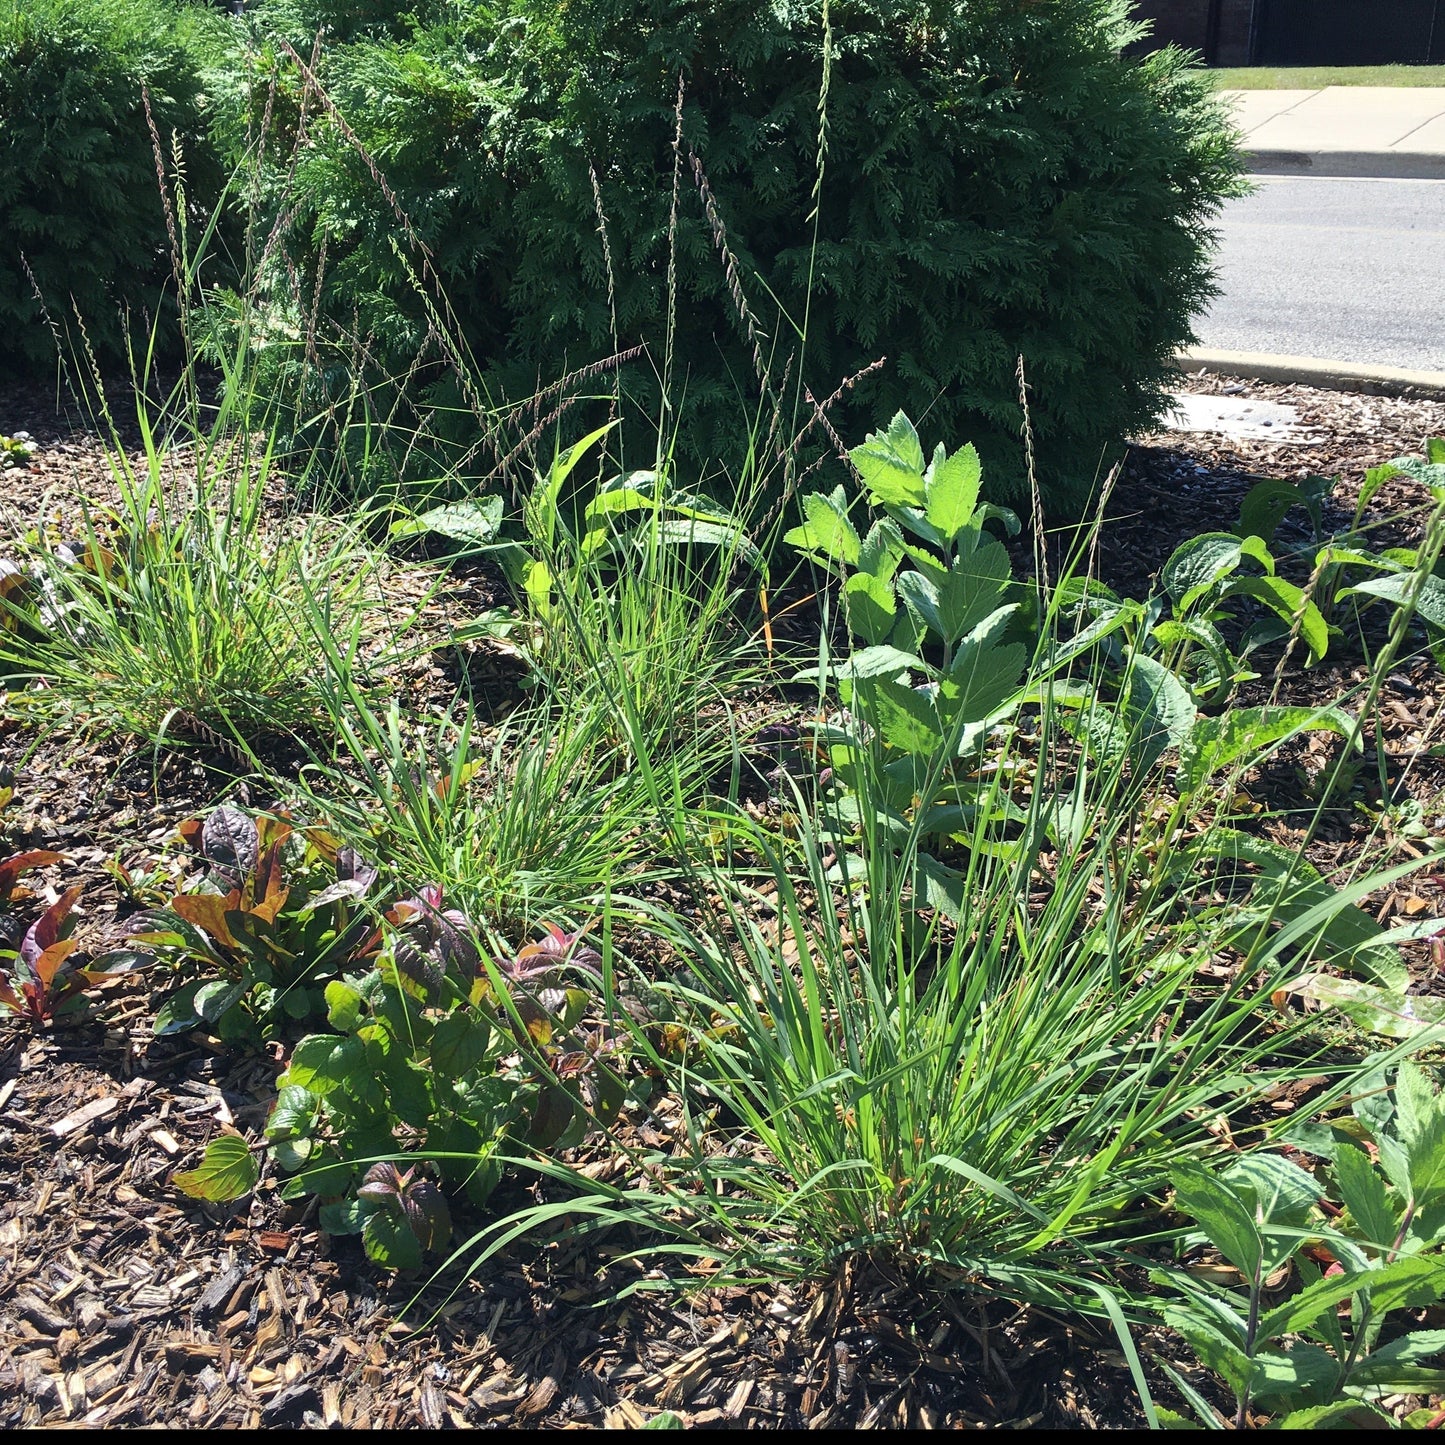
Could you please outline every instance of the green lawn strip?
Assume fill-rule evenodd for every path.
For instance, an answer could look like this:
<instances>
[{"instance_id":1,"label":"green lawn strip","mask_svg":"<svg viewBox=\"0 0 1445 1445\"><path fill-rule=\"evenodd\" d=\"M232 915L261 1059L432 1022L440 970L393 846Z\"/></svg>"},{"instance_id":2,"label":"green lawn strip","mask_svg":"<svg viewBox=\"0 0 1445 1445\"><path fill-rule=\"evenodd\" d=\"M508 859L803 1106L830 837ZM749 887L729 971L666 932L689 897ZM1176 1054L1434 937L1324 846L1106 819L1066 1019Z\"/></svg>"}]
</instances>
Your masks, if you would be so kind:
<instances>
[{"instance_id":1,"label":"green lawn strip","mask_svg":"<svg viewBox=\"0 0 1445 1445\"><path fill-rule=\"evenodd\" d=\"M1331 86L1367 87L1445 87L1445 66L1378 65L1339 67L1262 67L1213 69L1210 75L1217 90L1262 90L1319 89Z\"/></svg>"}]
</instances>

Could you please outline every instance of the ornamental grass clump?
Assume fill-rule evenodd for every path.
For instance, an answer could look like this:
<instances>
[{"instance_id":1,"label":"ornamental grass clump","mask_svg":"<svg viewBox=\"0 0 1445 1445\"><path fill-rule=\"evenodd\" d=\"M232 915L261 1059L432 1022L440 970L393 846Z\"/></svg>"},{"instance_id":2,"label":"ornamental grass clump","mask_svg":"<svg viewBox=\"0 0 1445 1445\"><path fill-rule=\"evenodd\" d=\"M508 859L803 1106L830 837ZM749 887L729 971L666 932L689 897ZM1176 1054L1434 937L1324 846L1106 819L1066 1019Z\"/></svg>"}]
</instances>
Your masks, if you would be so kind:
<instances>
[{"instance_id":1,"label":"ornamental grass clump","mask_svg":"<svg viewBox=\"0 0 1445 1445\"><path fill-rule=\"evenodd\" d=\"M127 451L107 414L111 440L107 454L117 501L83 501L38 522L23 539L0 589L0 661L7 685L37 713L172 743L201 741L219 748L243 768L255 764L255 748L266 741L310 735L327 720L326 669L337 666L372 685L397 659L417 613L393 622L380 608L383 554L370 543L365 512L340 520L299 515L284 506L285 482L275 472L271 437L240 420L231 404L203 423L186 400L195 372L189 370L166 404L156 412L138 389L137 422L145 445L139 455Z\"/></svg>"}]
</instances>

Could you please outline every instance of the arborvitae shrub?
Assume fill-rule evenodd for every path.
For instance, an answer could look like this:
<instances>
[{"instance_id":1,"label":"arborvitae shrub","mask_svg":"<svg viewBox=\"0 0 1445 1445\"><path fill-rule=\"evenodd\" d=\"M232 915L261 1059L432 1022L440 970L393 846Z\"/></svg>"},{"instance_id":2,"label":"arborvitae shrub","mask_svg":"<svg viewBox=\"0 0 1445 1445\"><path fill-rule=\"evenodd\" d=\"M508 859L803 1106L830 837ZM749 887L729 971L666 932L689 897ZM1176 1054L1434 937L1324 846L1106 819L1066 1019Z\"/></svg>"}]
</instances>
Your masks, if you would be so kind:
<instances>
[{"instance_id":1,"label":"arborvitae shrub","mask_svg":"<svg viewBox=\"0 0 1445 1445\"><path fill-rule=\"evenodd\" d=\"M190 195L197 207L216 203L220 170L202 120L201 54L206 39L226 21L209 6L189 7L163 0L15 0L0 17L0 363L53 368L57 348L34 292L37 286L54 324L66 331L66 349L78 343L77 311L103 363L123 357L126 306L141 350L147 345L146 329L171 272L171 260L152 137L144 114L142 91L145 86L169 168L174 134L179 135Z\"/></svg>"},{"instance_id":2,"label":"arborvitae shrub","mask_svg":"<svg viewBox=\"0 0 1445 1445\"><path fill-rule=\"evenodd\" d=\"M821 0L422 0L399 39L391 21L322 48L318 71L353 140L311 99L305 143L294 157L281 135L267 145L262 182L273 214L290 216L272 274L294 308L319 293L323 314L372 336L371 358L397 373L426 352L412 383L447 385L412 247L370 172L377 165L427 248L492 393L516 396L613 350L612 311L588 164L597 172L613 258L617 344L648 343L652 364L630 371L626 385L651 411L666 333L674 116L679 71L685 79L673 399L685 398L679 442L685 454L739 461L760 388L687 160L688 147L702 160L777 387L803 379L819 397L881 355L888 363L852 391L834 421L849 440L902 406L932 435L978 442L997 492L1019 494L1023 474L1016 359L1025 357L1039 470L1057 495L1092 479L1107 447L1156 416L1170 355L1191 338L1190 317L1210 295L1209 222L1237 179L1232 133L1204 78L1176 52L1121 60L1122 4L1101 0L832 0L826 160L816 238L812 221L825 38ZM259 84L232 93L231 136L255 135L273 77L272 115L301 112L299 74L267 34L300 38L331 0L274 0L257 8Z\"/></svg>"}]
</instances>

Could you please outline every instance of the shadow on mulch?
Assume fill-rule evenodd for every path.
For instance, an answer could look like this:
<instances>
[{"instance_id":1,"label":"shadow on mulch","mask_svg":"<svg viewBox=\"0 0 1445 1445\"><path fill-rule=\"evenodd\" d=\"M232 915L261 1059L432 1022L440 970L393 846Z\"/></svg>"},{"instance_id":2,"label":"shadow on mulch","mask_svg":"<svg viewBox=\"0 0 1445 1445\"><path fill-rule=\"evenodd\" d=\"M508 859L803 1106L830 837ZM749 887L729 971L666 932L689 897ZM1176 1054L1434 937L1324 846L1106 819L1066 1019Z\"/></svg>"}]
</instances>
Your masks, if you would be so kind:
<instances>
[{"instance_id":1,"label":"shadow on mulch","mask_svg":"<svg viewBox=\"0 0 1445 1445\"><path fill-rule=\"evenodd\" d=\"M447 1292L378 1275L352 1240L330 1240L316 1228L313 1208L281 1203L268 1180L245 1208L197 1205L166 1182L221 1125L258 1129L269 1107L276 1062L150 1040L144 1002L134 999L124 1027L89 1025L14 1044L3 1071L5 1176L0 1188L0 1249L7 1264L0 1292L0 1424L374 1427L640 1425L667 1409L698 1427L1136 1426L1143 1421L1117 1342L1082 1325L977 1297L930 1295L875 1268L821 1287L783 1284L658 1293L640 1265L602 1264L634 1243L617 1233L518 1250Z\"/></svg>"}]
</instances>

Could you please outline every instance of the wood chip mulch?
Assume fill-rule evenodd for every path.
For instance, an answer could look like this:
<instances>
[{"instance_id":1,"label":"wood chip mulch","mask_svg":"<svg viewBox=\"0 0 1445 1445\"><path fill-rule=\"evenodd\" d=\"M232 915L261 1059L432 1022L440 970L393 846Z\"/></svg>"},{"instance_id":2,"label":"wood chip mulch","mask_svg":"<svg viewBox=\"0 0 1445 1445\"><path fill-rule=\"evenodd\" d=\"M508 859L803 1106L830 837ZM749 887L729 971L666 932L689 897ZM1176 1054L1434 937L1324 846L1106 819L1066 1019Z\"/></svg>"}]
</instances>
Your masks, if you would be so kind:
<instances>
[{"instance_id":1,"label":"wood chip mulch","mask_svg":"<svg viewBox=\"0 0 1445 1445\"><path fill-rule=\"evenodd\" d=\"M655 1294L661 1273L597 1261L626 1251L626 1239L522 1249L448 1291L388 1278L368 1265L354 1241L328 1239L307 1207L283 1204L265 1181L246 1207L203 1206L179 1194L167 1181L222 1127L258 1128L268 1110L277 1065L269 1059L230 1061L213 1046L176 1051L152 1040L142 1008L126 1027L89 1025L15 1043L5 1064L0 1142L8 1164L0 1183L0 1425L324 1427L639 1426L666 1410L693 1427L1097 1426L1140 1423L1125 1363L1112 1339L1035 1311L922 1292L880 1273L823 1287L784 1284Z\"/></svg>"}]
</instances>

